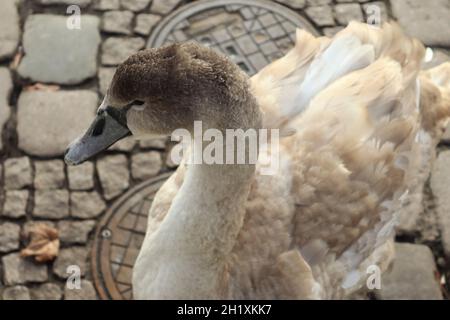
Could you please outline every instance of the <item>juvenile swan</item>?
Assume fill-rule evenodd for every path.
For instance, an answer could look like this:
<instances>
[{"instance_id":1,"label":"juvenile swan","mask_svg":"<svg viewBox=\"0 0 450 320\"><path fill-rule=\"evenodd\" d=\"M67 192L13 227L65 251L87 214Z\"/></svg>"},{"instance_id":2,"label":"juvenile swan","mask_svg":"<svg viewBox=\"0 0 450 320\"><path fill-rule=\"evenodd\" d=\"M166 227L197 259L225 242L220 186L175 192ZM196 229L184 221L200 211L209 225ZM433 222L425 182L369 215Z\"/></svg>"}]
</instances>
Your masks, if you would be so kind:
<instances>
[{"instance_id":1,"label":"juvenile swan","mask_svg":"<svg viewBox=\"0 0 450 320\"><path fill-rule=\"evenodd\" d=\"M197 44L191 43L176 44L157 49L148 49L133 55L119 66L93 124L84 136L72 143L65 155L66 163L78 164L103 150L116 141L131 134L139 138L155 135L170 135L175 129L184 128L192 133L195 120L203 121L203 129L214 128L225 134L226 129L281 129L280 150L263 150L279 160L279 169L272 175L261 175L261 164L182 164L157 193L150 211L146 236L134 268L133 279L134 298L139 299L326 299L345 298L366 284L368 266L375 265L385 271L393 256L393 236L397 218L406 200L423 185L429 160L425 155L432 154L449 116L450 64L419 74L425 48L417 41L406 37L395 24L386 24L380 28L352 22L348 27L333 38L316 38L304 31L297 31L297 46L284 57L268 66L251 79L227 58Z\"/></svg>"}]
</instances>

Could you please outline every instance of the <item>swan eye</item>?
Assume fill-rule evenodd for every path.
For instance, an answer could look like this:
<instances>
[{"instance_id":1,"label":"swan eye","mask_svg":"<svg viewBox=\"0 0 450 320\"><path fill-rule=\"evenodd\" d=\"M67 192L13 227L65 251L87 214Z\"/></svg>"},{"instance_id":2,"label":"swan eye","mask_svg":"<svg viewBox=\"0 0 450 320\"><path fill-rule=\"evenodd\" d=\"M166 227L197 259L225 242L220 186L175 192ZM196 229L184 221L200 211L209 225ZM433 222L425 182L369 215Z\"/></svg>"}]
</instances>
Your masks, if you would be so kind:
<instances>
[{"instance_id":1,"label":"swan eye","mask_svg":"<svg viewBox=\"0 0 450 320\"><path fill-rule=\"evenodd\" d=\"M141 106L145 104L145 102L140 100L136 100L134 101L133 101L132 105Z\"/></svg>"},{"instance_id":2,"label":"swan eye","mask_svg":"<svg viewBox=\"0 0 450 320\"><path fill-rule=\"evenodd\" d=\"M137 111L143 111L145 108L145 102L140 100L136 100L131 103L132 108Z\"/></svg>"}]
</instances>

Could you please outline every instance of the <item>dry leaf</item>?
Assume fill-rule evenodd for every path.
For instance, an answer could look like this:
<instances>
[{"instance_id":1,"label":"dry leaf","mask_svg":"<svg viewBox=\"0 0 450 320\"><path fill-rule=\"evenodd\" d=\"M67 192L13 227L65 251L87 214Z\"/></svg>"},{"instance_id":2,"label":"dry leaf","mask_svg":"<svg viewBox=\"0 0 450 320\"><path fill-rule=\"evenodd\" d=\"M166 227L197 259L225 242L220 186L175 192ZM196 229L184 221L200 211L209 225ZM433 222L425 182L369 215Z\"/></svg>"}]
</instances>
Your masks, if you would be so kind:
<instances>
[{"instance_id":1,"label":"dry leaf","mask_svg":"<svg viewBox=\"0 0 450 320\"><path fill-rule=\"evenodd\" d=\"M31 85L24 88L25 91L58 91L60 88L60 86L56 85L46 85L41 83L38 83Z\"/></svg>"},{"instance_id":2,"label":"dry leaf","mask_svg":"<svg viewBox=\"0 0 450 320\"><path fill-rule=\"evenodd\" d=\"M21 251L21 256L26 257L33 256L37 262L45 262L54 260L57 256L59 252L59 246L60 244L58 231L54 228L48 226L42 223L38 223L30 229L29 233L25 236L31 239L27 247Z\"/></svg>"},{"instance_id":3,"label":"dry leaf","mask_svg":"<svg viewBox=\"0 0 450 320\"><path fill-rule=\"evenodd\" d=\"M10 68L14 70L16 70L18 67L23 57L23 52L22 48L19 48L18 52L17 52L12 61L10 65Z\"/></svg>"}]
</instances>

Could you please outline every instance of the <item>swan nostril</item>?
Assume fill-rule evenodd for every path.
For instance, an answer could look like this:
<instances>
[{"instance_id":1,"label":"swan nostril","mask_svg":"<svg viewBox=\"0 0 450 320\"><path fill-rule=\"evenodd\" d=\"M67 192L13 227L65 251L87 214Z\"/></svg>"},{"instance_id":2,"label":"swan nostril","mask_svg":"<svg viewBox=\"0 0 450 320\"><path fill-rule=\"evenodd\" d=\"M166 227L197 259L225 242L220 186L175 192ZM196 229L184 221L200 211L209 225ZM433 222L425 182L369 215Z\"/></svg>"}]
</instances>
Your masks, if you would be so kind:
<instances>
[{"instance_id":1,"label":"swan nostril","mask_svg":"<svg viewBox=\"0 0 450 320\"><path fill-rule=\"evenodd\" d=\"M141 106L145 104L145 102L140 100L134 100L132 103L132 105L139 106Z\"/></svg>"},{"instance_id":2,"label":"swan nostril","mask_svg":"<svg viewBox=\"0 0 450 320\"><path fill-rule=\"evenodd\" d=\"M94 126L92 133L92 136L98 136L102 134L104 129L105 125L106 122L104 118L100 118L96 123Z\"/></svg>"}]
</instances>

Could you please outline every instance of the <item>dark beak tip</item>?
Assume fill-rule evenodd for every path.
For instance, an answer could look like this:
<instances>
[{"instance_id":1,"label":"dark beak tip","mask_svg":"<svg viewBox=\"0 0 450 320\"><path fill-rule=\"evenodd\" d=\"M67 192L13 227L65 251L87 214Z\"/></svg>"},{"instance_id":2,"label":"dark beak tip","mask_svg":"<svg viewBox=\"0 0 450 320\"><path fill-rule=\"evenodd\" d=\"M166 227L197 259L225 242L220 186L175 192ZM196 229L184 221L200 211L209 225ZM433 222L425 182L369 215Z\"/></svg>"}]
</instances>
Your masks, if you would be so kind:
<instances>
[{"instance_id":1,"label":"dark beak tip","mask_svg":"<svg viewBox=\"0 0 450 320\"><path fill-rule=\"evenodd\" d=\"M82 159L76 159L78 158L77 153L75 150L78 146L78 143L74 143L74 142L68 146L64 152L64 162L69 166L75 166L79 165L84 162Z\"/></svg>"},{"instance_id":2,"label":"dark beak tip","mask_svg":"<svg viewBox=\"0 0 450 320\"><path fill-rule=\"evenodd\" d=\"M71 160L69 156L68 156L70 151L70 147L66 149L64 153L64 161L67 165L72 166L78 165L73 161Z\"/></svg>"}]
</instances>

